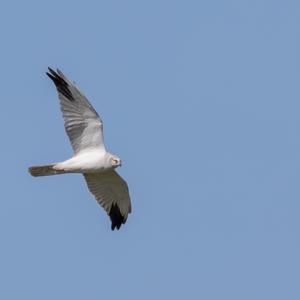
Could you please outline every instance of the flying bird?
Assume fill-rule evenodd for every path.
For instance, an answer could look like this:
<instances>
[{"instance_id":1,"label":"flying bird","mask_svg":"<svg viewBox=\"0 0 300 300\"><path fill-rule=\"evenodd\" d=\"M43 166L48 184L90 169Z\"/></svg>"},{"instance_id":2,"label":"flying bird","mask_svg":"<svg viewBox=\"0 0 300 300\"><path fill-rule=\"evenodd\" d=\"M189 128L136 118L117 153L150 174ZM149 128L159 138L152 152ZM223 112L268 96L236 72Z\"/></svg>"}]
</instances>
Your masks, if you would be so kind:
<instances>
[{"instance_id":1,"label":"flying bird","mask_svg":"<svg viewBox=\"0 0 300 300\"><path fill-rule=\"evenodd\" d=\"M56 72L52 68L48 68L47 75L55 84L60 102L60 106L63 116L65 129L70 140L74 153L73 157L67 160L61 162L38 166L29 167L28 171L33 176L45 176L72 173L82 173L87 183L88 189L95 197L98 203L102 206L109 216L111 221L111 229L120 228L126 221L129 213L131 213L131 204L127 182L114 170L122 164L119 157L108 152L105 148L103 134L103 123L97 112L75 84L70 81L58 68Z\"/></svg>"}]
</instances>

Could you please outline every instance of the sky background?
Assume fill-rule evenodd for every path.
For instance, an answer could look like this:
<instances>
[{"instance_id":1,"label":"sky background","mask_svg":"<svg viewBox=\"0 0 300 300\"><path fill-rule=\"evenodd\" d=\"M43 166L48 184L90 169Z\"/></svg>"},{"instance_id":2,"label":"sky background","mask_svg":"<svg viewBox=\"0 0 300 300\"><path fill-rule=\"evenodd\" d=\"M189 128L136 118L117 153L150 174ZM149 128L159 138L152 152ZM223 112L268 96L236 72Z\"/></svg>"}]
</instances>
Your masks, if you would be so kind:
<instances>
[{"instance_id":1,"label":"sky background","mask_svg":"<svg viewBox=\"0 0 300 300\"><path fill-rule=\"evenodd\" d=\"M29 1L2 1L0 12L1 59L1 176L0 225L0 298L5 300L116 299L203 299L207 300L300 299L300 84L300 2L288 0L169 1L163 0L141 1L136 0L92 1ZM28 166L64 160L73 154L65 132L54 85L45 75L48 66L59 67L69 78L77 83L104 120L105 140L108 149L122 158L124 164L118 171L128 181L134 210L120 231L111 232L109 219L90 194L81 175L34 178L27 173Z\"/></svg>"}]
</instances>

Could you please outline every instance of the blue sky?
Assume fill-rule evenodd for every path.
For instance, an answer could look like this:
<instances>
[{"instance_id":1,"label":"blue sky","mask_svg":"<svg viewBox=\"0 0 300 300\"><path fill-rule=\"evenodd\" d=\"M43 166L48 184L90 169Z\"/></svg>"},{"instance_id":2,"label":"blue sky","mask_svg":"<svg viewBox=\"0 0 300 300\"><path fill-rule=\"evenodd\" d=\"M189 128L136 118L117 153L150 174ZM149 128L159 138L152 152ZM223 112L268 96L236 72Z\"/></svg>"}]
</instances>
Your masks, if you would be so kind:
<instances>
[{"instance_id":1,"label":"blue sky","mask_svg":"<svg viewBox=\"0 0 300 300\"><path fill-rule=\"evenodd\" d=\"M207 299L249 300L258 299L300 299L300 218L300 116L300 71L300 1L235 0L223 1L77 1L29 1L3 1L0 12L1 50L1 114L2 159L0 215L0 299L37 299ZM73 155L64 129L55 88L45 74L48 66L57 67L78 84L104 120L105 140L108 149L122 158L123 165L119 172L128 181L134 210L122 230L111 232L108 218L88 191L81 175L34 178L27 173L27 166L63 160Z\"/></svg>"}]
</instances>

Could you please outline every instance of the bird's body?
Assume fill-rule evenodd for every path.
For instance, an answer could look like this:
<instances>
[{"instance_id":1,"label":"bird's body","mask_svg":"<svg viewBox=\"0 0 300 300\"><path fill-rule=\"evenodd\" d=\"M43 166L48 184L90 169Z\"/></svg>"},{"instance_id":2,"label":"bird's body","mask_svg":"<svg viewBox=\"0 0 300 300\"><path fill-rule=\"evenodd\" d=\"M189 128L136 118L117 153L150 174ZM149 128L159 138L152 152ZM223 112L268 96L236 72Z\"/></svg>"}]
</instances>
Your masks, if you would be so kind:
<instances>
[{"instance_id":1,"label":"bird's body","mask_svg":"<svg viewBox=\"0 0 300 300\"><path fill-rule=\"evenodd\" d=\"M103 134L103 126L102 121L95 110L86 98L75 85L66 78L63 73L58 70L56 72L49 68L47 75L51 78L57 88L66 131L68 135L74 151L74 155L69 159L62 162L54 163L47 165L30 167L29 172L34 176L45 176L69 173L83 173L89 189L99 203L107 212L112 222L112 229L119 229L121 225L125 223L128 215L131 211L131 204L127 184L115 171L114 169L121 165L121 161L117 156L112 154L107 151L104 145Z\"/></svg>"},{"instance_id":2,"label":"bird's body","mask_svg":"<svg viewBox=\"0 0 300 300\"><path fill-rule=\"evenodd\" d=\"M86 173L101 172L106 171L112 169L112 165L108 162L111 156L108 152L100 151L96 149L92 149L88 151L81 152L69 159L65 161L55 164L54 169L57 170L62 170L67 172L78 173Z\"/></svg>"}]
</instances>

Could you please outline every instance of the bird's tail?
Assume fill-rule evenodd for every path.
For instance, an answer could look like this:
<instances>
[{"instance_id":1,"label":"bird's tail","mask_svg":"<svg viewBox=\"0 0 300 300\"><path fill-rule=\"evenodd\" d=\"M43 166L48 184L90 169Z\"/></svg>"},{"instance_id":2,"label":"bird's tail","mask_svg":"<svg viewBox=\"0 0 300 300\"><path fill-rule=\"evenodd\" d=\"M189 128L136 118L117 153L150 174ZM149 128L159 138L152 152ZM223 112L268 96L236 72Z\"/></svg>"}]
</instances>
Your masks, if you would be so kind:
<instances>
[{"instance_id":1,"label":"bird's tail","mask_svg":"<svg viewBox=\"0 0 300 300\"><path fill-rule=\"evenodd\" d=\"M51 165L35 166L29 167L28 170L31 175L36 177L39 176L46 176L62 174L66 173L65 171L61 170L55 170L53 167L56 165L54 164L49 164Z\"/></svg>"}]
</instances>

